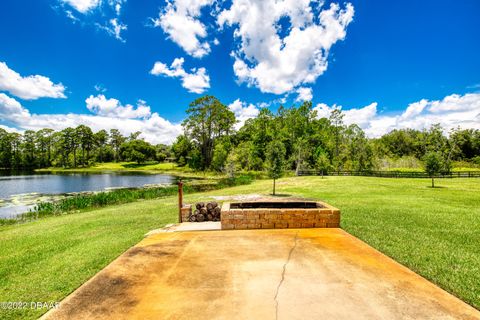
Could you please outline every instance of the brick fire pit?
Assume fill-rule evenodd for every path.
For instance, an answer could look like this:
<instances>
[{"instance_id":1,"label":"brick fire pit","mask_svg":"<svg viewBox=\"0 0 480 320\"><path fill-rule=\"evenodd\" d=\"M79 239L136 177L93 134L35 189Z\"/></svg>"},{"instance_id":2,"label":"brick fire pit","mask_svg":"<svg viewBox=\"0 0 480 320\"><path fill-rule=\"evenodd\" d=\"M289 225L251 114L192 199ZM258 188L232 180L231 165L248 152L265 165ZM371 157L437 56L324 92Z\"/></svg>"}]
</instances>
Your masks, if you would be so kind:
<instances>
[{"instance_id":1,"label":"brick fire pit","mask_svg":"<svg viewBox=\"0 0 480 320\"><path fill-rule=\"evenodd\" d=\"M221 223L222 229L263 229L286 228L336 228L340 227L340 210L323 202L317 201L269 201L224 203L221 210Z\"/></svg>"}]
</instances>

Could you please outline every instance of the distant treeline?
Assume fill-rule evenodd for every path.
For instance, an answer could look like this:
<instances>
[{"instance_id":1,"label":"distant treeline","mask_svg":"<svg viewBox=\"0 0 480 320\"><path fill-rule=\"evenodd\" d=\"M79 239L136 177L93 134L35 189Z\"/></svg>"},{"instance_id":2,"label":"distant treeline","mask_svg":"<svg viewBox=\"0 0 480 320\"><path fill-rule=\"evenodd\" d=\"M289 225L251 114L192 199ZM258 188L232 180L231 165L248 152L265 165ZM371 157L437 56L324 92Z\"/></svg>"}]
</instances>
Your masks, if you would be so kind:
<instances>
[{"instance_id":1,"label":"distant treeline","mask_svg":"<svg viewBox=\"0 0 480 320\"><path fill-rule=\"evenodd\" d=\"M95 163L118 161L133 161L141 163L147 160L165 161L170 154L170 147L161 144L153 145L138 138L141 133L136 132L127 137L123 136L116 128L109 131L102 130L95 133L87 126L81 125L75 128L67 128L57 132L51 129L43 129L38 131L26 130L23 134L15 133L9 133L0 128L0 168L7 169L30 169L51 167L51 166L68 168L87 167Z\"/></svg>"},{"instance_id":2,"label":"distant treeline","mask_svg":"<svg viewBox=\"0 0 480 320\"><path fill-rule=\"evenodd\" d=\"M18 168L69 167L88 166L94 163L117 161L135 161L139 163L149 160L162 161L169 160L196 170L212 170L230 173L237 171L263 170L268 166L266 152L270 147L281 148L285 156L286 169L297 171L312 169L324 171L371 171L385 168L386 164L400 159L407 160L410 166L421 161L427 154L436 153L442 162L442 172L449 172L454 161L464 161L474 165L480 165L480 130L468 129L454 129L447 136L439 124L422 131L411 129L394 130L378 139L367 138L363 130L357 125L344 125L342 110L334 109L329 118L318 118L311 102L289 108L280 107L275 114L266 108L261 109L257 117L247 120L239 130L235 130L236 119L234 113L213 96L205 96L192 102L187 110L187 119L183 122L184 134L178 137L172 146L153 145L139 138L140 131L125 137L116 129L93 133L89 127L82 125L56 132L50 129L35 131L27 130L23 134L9 133L0 128L0 168L14 169Z\"/></svg>"}]
</instances>

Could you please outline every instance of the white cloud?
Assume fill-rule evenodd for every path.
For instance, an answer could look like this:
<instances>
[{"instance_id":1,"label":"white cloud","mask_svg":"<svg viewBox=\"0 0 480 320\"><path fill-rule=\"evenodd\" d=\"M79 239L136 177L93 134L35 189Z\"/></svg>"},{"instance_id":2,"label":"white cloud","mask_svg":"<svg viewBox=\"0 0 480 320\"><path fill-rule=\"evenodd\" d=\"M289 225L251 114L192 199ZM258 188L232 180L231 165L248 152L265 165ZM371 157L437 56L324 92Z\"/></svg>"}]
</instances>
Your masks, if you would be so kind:
<instances>
[{"instance_id":1,"label":"white cloud","mask_svg":"<svg viewBox=\"0 0 480 320\"><path fill-rule=\"evenodd\" d=\"M400 117L404 120L412 118L422 113L425 108L428 104L428 100L424 99L420 100L420 101L413 103L410 104L405 111Z\"/></svg>"},{"instance_id":2,"label":"white cloud","mask_svg":"<svg viewBox=\"0 0 480 320\"><path fill-rule=\"evenodd\" d=\"M79 12L84 14L91 10L96 8L97 7L101 4L101 0L61 0L65 3L68 4Z\"/></svg>"},{"instance_id":3,"label":"white cloud","mask_svg":"<svg viewBox=\"0 0 480 320\"><path fill-rule=\"evenodd\" d=\"M410 128L420 130L428 128L432 125L438 123L447 131L456 127L480 129L480 93L469 93L464 95L453 94L446 97L441 100L430 101L425 99L409 104L403 112L391 115L382 115L377 113L377 103L373 103L363 108L344 110L344 121L347 125L356 123L371 137L378 137L395 129L401 129ZM331 107L325 104L319 104L313 109L317 111L318 117L329 117L331 111L335 108L340 107L335 105Z\"/></svg>"},{"instance_id":4,"label":"white cloud","mask_svg":"<svg viewBox=\"0 0 480 320\"><path fill-rule=\"evenodd\" d=\"M83 24L93 24L98 29L105 31L110 35L123 42L126 40L122 36L123 31L127 30L127 25L121 22L118 17L120 17L122 6L127 0L59 0L62 2L69 5L75 9L78 14L74 14L71 10L65 9L66 16L71 19L73 23L80 22ZM88 15L87 19L84 17Z\"/></svg>"},{"instance_id":5,"label":"white cloud","mask_svg":"<svg viewBox=\"0 0 480 320\"><path fill-rule=\"evenodd\" d=\"M106 31L112 35L118 40L125 42L125 39L121 36L122 31L128 30L127 29L127 25L121 23L117 18L114 18L109 20L109 24L105 28Z\"/></svg>"},{"instance_id":6,"label":"white cloud","mask_svg":"<svg viewBox=\"0 0 480 320\"><path fill-rule=\"evenodd\" d=\"M0 93L0 113L1 119L9 120L10 121L15 122L30 116L29 110L24 109L19 102L3 93Z\"/></svg>"},{"instance_id":7,"label":"white cloud","mask_svg":"<svg viewBox=\"0 0 480 320\"><path fill-rule=\"evenodd\" d=\"M75 127L81 124L91 127L93 131L117 129L125 135L138 131L142 132L141 137L154 144L161 143L172 143L176 137L182 133L182 129L181 124L175 124L163 118L155 112L142 119L125 117L130 111L119 103L117 107L113 106L101 107L102 113L92 114L32 114L16 100L0 93L0 119L5 119L18 128L14 128L3 126L7 131L38 130L45 128L51 128L55 130L61 130L68 127ZM144 101L140 101L140 105L136 110L146 107ZM104 100L109 101L118 101L115 99ZM146 113L145 108L143 112Z\"/></svg>"},{"instance_id":8,"label":"white cloud","mask_svg":"<svg viewBox=\"0 0 480 320\"><path fill-rule=\"evenodd\" d=\"M117 16L120 16L123 3L127 1L125 0L109 0L109 4L113 9L114 7L115 12Z\"/></svg>"},{"instance_id":9,"label":"white cloud","mask_svg":"<svg viewBox=\"0 0 480 320\"><path fill-rule=\"evenodd\" d=\"M235 60L233 68L235 73L239 80L258 87L262 92L280 94L291 91L304 84L314 83L317 78L327 70L327 60L329 51L333 44L345 38L347 25L353 20L354 9L351 4L347 2L345 9L341 9L338 4L332 3L328 9L320 10L323 3L319 5L318 1L302 0L293 1L287 0L280 1L272 0L233 0L232 5L229 10L223 10L218 16L217 21L220 26L228 25L235 26L234 36L239 40L239 46L232 54ZM282 19L290 21L290 25L287 30L281 23Z\"/></svg>"},{"instance_id":10,"label":"white cloud","mask_svg":"<svg viewBox=\"0 0 480 320\"><path fill-rule=\"evenodd\" d=\"M256 117L259 113L259 110L255 105L246 103L241 101L240 99L236 99L235 101L228 105L228 107L235 115L238 122L236 123L235 127L237 130L241 128L244 124L246 120Z\"/></svg>"},{"instance_id":11,"label":"white cloud","mask_svg":"<svg viewBox=\"0 0 480 320\"><path fill-rule=\"evenodd\" d=\"M207 73L205 68L192 68L190 73L186 72L183 67L184 59L182 58L176 58L173 62L169 68L165 63L159 62L155 62L154 66L150 72L153 75L162 75L175 78L180 78L182 82L182 86L190 92L200 94L206 91L206 89L210 88L210 79Z\"/></svg>"},{"instance_id":12,"label":"white cloud","mask_svg":"<svg viewBox=\"0 0 480 320\"><path fill-rule=\"evenodd\" d=\"M302 87L301 87L297 89L296 92L298 95L295 101L300 102L307 101L311 101L313 97L312 88Z\"/></svg>"},{"instance_id":13,"label":"white cloud","mask_svg":"<svg viewBox=\"0 0 480 320\"><path fill-rule=\"evenodd\" d=\"M22 130L18 130L18 129L3 125L0 125L0 129L2 129L8 132L15 133L17 133L22 134L23 132Z\"/></svg>"},{"instance_id":14,"label":"white cloud","mask_svg":"<svg viewBox=\"0 0 480 320\"><path fill-rule=\"evenodd\" d=\"M72 12L71 10L65 10L66 16L70 19L71 19L74 24L79 21L81 20L75 16Z\"/></svg>"},{"instance_id":15,"label":"white cloud","mask_svg":"<svg viewBox=\"0 0 480 320\"><path fill-rule=\"evenodd\" d=\"M162 11L160 11L159 18L152 20L155 27L161 27L171 40L180 46L185 52L194 57L200 58L206 55L210 52L210 46L208 42L203 39L207 36L207 30L205 25L200 21L201 9L206 6L213 4L214 0L170 0Z\"/></svg>"},{"instance_id":16,"label":"white cloud","mask_svg":"<svg viewBox=\"0 0 480 320\"><path fill-rule=\"evenodd\" d=\"M480 83L475 84L471 85L470 85L465 88L469 89L480 89Z\"/></svg>"},{"instance_id":17,"label":"white cloud","mask_svg":"<svg viewBox=\"0 0 480 320\"><path fill-rule=\"evenodd\" d=\"M103 84L99 83L100 84L96 84L94 87L95 91L102 93L106 92L107 90Z\"/></svg>"},{"instance_id":18,"label":"white cloud","mask_svg":"<svg viewBox=\"0 0 480 320\"><path fill-rule=\"evenodd\" d=\"M9 68L5 62L0 62L0 91L6 91L20 98L27 100L32 100L44 97L57 98L66 98L65 93L64 95L65 88L61 83L55 84L47 77L39 75L32 75L23 77L15 71Z\"/></svg>"},{"instance_id":19,"label":"white cloud","mask_svg":"<svg viewBox=\"0 0 480 320\"><path fill-rule=\"evenodd\" d=\"M103 94L99 94L96 96L92 95L85 100L88 110L98 115L104 116L108 116L122 118L148 118L151 114L151 110L149 106L147 106L143 100L138 100L136 109L134 106L128 104L123 107L119 101L119 100L113 98L107 99Z\"/></svg>"}]
</instances>

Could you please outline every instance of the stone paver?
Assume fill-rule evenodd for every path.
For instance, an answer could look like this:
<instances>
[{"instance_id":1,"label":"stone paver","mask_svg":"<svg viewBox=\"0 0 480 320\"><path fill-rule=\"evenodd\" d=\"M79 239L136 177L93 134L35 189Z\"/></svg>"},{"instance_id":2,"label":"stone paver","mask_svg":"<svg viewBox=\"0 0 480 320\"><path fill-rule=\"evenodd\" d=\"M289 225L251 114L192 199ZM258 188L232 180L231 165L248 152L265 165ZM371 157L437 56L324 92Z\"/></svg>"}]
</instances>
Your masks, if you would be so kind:
<instances>
[{"instance_id":1,"label":"stone paver","mask_svg":"<svg viewBox=\"0 0 480 320\"><path fill-rule=\"evenodd\" d=\"M151 235L126 252L63 301L58 308L44 316L49 319L480 319L480 312L340 229L278 229L274 230L254 230L167 232Z\"/></svg>"}]
</instances>

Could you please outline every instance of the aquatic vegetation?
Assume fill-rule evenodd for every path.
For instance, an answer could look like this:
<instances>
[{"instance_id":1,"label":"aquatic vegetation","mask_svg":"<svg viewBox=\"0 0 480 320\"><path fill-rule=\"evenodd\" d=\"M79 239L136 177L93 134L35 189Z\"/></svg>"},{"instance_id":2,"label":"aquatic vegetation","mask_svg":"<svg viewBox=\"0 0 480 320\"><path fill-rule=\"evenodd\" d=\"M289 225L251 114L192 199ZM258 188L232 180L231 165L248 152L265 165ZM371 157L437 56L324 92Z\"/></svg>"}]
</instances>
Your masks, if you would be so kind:
<instances>
[{"instance_id":1,"label":"aquatic vegetation","mask_svg":"<svg viewBox=\"0 0 480 320\"><path fill-rule=\"evenodd\" d=\"M67 214L91 208L96 208L110 205L126 203L140 200L155 199L175 195L177 192L177 186L167 185L169 186L157 186L141 188L132 188L112 189L107 191L82 193L76 194L52 201L46 201L38 203L28 212L20 215L15 219L0 219L0 225L34 220L46 216ZM253 175L246 174L232 178L227 178L216 180L194 180L189 182L184 185L184 193L188 194L191 193L209 191L239 185L250 184L254 179Z\"/></svg>"}]
</instances>

